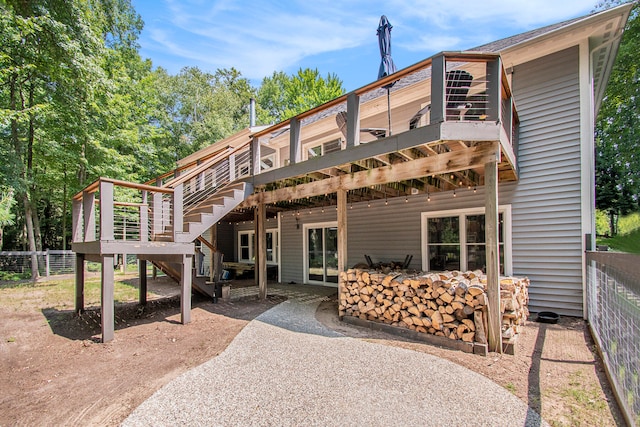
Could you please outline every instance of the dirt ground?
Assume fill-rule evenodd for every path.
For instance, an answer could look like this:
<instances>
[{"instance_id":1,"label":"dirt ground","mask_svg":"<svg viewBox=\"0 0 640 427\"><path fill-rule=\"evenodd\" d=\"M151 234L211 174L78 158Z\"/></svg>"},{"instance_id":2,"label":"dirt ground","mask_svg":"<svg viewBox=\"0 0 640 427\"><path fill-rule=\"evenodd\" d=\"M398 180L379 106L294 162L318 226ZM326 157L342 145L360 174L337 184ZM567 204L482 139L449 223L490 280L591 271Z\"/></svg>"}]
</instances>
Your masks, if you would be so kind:
<instances>
[{"instance_id":1,"label":"dirt ground","mask_svg":"<svg viewBox=\"0 0 640 427\"><path fill-rule=\"evenodd\" d=\"M112 343L101 344L98 306L77 317L72 311L41 307L48 291L46 286L28 286L11 289L12 303L0 298L0 426L27 425L117 425L135 408L160 387L185 371L221 353L248 322L264 311L283 301L281 297L270 296L266 301L221 302L216 304L194 295L191 324L180 325L179 302L176 285L163 278L149 281L150 301L143 310L135 302L116 305L116 338ZM408 341L395 336L339 322L337 315L337 300L321 303L316 316L323 324L348 336L429 353L447 359L481 373L509 390L539 412L554 426L607 425L623 425L622 421L584 322L580 319L562 318L558 326L530 322L519 337L515 356L494 354L484 357ZM446 387L465 387L460 384L450 384Z\"/></svg>"}]
</instances>

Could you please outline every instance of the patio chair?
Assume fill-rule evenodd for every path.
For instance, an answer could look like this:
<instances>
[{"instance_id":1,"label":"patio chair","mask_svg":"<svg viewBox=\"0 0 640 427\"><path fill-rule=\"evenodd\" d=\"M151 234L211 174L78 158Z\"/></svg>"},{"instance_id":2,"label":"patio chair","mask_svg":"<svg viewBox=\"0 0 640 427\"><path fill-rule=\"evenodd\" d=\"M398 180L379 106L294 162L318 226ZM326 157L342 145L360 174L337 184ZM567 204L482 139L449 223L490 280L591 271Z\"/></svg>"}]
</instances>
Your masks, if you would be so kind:
<instances>
[{"instance_id":1,"label":"patio chair","mask_svg":"<svg viewBox=\"0 0 640 427\"><path fill-rule=\"evenodd\" d=\"M413 257L412 255L407 255L405 258L402 268L405 269L407 269L410 264Z\"/></svg>"},{"instance_id":2,"label":"patio chair","mask_svg":"<svg viewBox=\"0 0 640 427\"><path fill-rule=\"evenodd\" d=\"M369 268L371 268L373 267L373 263L370 256L369 256L365 254L364 256Z\"/></svg>"},{"instance_id":3,"label":"patio chair","mask_svg":"<svg viewBox=\"0 0 640 427\"><path fill-rule=\"evenodd\" d=\"M446 73L446 111L447 116L459 116L460 120L462 120L466 111L472 107L472 103L468 102L467 97L473 78L471 74L463 70L453 70Z\"/></svg>"},{"instance_id":4,"label":"patio chair","mask_svg":"<svg viewBox=\"0 0 640 427\"><path fill-rule=\"evenodd\" d=\"M467 95L474 77L465 70L453 70L445 73L445 80L446 84L445 91L446 118L457 117L462 120L467 111L472 107L472 103L468 102ZM409 121L409 128L413 129L417 128L422 118L431 108L431 103L418 111Z\"/></svg>"}]
</instances>

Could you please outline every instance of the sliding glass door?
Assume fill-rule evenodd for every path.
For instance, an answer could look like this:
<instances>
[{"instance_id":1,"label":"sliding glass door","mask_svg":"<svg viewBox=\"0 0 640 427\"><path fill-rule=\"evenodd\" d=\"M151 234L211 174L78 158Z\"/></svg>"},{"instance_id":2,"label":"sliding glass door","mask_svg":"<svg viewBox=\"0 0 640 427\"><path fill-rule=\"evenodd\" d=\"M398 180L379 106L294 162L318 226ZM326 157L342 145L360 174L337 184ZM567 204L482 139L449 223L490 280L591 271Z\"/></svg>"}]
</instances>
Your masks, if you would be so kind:
<instances>
[{"instance_id":1,"label":"sliding glass door","mask_svg":"<svg viewBox=\"0 0 640 427\"><path fill-rule=\"evenodd\" d=\"M306 283L328 284L338 284L337 245L337 226L332 223L327 224L311 224L305 227L305 249L306 247L305 265Z\"/></svg>"}]
</instances>

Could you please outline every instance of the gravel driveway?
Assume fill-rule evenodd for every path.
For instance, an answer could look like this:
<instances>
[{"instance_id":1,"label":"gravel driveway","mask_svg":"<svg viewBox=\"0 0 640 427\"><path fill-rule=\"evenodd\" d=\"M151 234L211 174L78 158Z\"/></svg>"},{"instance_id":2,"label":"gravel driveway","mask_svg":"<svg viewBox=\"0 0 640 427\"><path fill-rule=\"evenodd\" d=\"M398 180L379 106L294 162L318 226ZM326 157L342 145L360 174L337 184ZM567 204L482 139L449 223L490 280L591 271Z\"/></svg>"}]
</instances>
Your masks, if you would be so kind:
<instances>
[{"instance_id":1,"label":"gravel driveway","mask_svg":"<svg viewBox=\"0 0 640 427\"><path fill-rule=\"evenodd\" d=\"M269 293L285 293L289 299L252 320L220 355L180 376L159 390L135 410L124 422L123 426L303 426L348 425L393 426L415 425L426 426L535 426L548 425L522 401L506 390L483 376L451 362L426 354L400 348L376 344L342 336L317 322L314 315L320 301L335 290L331 288L280 285L269 289Z\"/></svg>"}]
</instances>

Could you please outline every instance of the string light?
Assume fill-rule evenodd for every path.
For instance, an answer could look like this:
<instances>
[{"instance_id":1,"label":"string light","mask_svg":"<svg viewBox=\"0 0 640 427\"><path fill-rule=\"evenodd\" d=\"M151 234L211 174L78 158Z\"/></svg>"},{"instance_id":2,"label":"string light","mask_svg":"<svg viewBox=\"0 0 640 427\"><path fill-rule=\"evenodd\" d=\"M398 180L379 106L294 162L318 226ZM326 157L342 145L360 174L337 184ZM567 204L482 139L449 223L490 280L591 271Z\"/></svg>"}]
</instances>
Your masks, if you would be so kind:
<instances>
[{"instance_id":1,"label":"string light","mask_svg":"<svg viewBox=\"0 0 640 427\"><path fill-rule=\"evenodd\" d=\"M456 191L454 188L453 195L454 199L456 196Z\"/></svg>"},{"instance_id":2,"label":"string light","mask_svg":"<svg viewBox=\"0 0 640 427\"><path fill-rule=\"evenodd\" d=\"M478 188L474 187L473 192L476 193L477 189Z\"/></svg>"}]
</instances>

